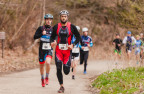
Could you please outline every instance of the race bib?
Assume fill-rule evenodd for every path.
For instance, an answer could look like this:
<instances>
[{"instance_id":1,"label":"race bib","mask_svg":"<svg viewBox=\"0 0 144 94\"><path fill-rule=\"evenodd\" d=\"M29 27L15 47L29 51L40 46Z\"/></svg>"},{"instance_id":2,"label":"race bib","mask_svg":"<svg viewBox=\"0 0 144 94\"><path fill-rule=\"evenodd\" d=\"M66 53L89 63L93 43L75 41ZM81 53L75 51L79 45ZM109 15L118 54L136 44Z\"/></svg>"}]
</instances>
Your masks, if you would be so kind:
<instances>
[{"instance_id":1,"label":"race bib","mask_svg":"<svg viewBox=\"0 0 144 94\"><path fill-rule=\"evenodd\" d=\"M137 50L139 50L138 46L136 49Z\"/></svg>"},{"instance_id":2,"label":"race bib","mask_svg":"<svg viewBox=\"0 0 144 94\"><path fill-rule=\"evenodd\" d=\"M45 50L51 50L51 48L50 43L43 43L42 45L42 49Z\"/></svg>"},{"instance_id":3,"label":"race bib","mask_svg":"<svg viewBox=\"0 0 144 94\"><path fill-rule=\"evenodd\" d=\"M72 51L72 53L79 53L79 48L73 48Z\"/></svg>"},{"instance_id":4,"label":"race bib","mask_svg":"<svg viewBox=\"0 0 144 94\"><path fill-rule=\"evenodd\" d=\"M89 51L89 48L88 47L84 47L83 51Z\"/></svg>"},{"instance_id":5,"label":"race bib","mask_svg":"<svg viewBox=\"0 0 144 94\"><path fill-rule=\"evenodd\" d=\"M68 44L59 44L59 49L64 50L68 50Z\"/></svg>"}]
</instances>

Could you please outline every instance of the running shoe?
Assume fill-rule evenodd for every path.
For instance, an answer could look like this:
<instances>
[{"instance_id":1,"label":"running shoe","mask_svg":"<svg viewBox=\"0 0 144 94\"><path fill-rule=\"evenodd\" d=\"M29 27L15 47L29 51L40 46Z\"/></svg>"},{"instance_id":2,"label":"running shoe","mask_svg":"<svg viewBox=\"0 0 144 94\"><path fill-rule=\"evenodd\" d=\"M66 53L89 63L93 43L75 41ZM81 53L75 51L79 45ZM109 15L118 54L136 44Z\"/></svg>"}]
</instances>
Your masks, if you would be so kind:
<instances>
[{"instance_id":1,"label":"running shoe","mask_svg":"<svg viewBox=\"0 0 144 94\"><path fill-rule=\"evenodd\" d=\"M45 84L48 85L49 83L49 78L46 77L45 80Z\"/></svg>"},{"instance_id":2,"label":"running shoe","mask_svg":"<svg viewBox=\"0 0 144 94\"><path fill-rule=\"evenodd\" d=\"M73 81L75 78L75 76L73 74L72 77Z\"/></svg>"},{"instance_id":3,"label":"running shoe","mask_svg":"<svg viewBox=\"0 0 144 94\"><path fill-rule=\"evenodd\" d=\"M60 87L60 90L59 88L58 93L64 93L64 87Z\"/></svg>"},{"instance_id":4,"label":"running shoe","mask_svg":"<svg viewBox=\"0 0 144 94\"><path fill-rule=\"evenodd\" d=\"M87 74L86 70L85 72L84 70L84 74Z\"/></svg>"},{"instance_id":5,"label":"running shoe","mask_svg":"<svg viewBox=\"0 0 144 94\"><path fill-rule=\"evenodd\" d=\"M42 87L45 87L45 83L44 79L41 79L42 83Z\"/></svg>"}]
</instances>

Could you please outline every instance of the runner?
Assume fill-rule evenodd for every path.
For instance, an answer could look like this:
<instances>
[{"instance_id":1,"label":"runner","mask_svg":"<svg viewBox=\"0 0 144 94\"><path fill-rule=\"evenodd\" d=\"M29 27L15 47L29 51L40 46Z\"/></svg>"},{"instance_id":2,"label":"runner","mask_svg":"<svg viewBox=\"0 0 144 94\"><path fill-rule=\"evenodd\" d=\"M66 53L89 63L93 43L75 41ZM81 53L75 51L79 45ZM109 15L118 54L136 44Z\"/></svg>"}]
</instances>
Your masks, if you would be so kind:
<instances>
[{"instance_id":1,"label":"runner","mask_svg":"<svg viewBox=\"0 0 144 94\"><path fill-rule=\"evenodd\" d=\"M81 36L83 44L85 45L83 46L80 45L80 64L82 65L84 61L84 74L88 73L87 72L86 70L87 66L87 61L89 53L89 48L93 46L92 39L89 35L88 37L88 28L84 27L82 30L83 34L83 36Z\"/></svg>"},{"instance_id":2,"label":"runner","mask_svg":"<svg viewBox=\"0 0 144 94\"><path fill-rule=\"evenodd\" d=\"M127 34L128 35L124 38L123 43L124 44L126 44L126 50L128 61L129 63L130 59L130 54L132 50L132 45L135 45L136 41L136 39L132 36L131 35L131 31L128 31Z\"/></svg>"},{"instance_id":3,"label":"runner","mask_svg":"<svg viewBox=\"0 0 144 94\"><path fill-rule=\"evenodd\" d=\"M63 93L64 91L63 81L62 68L62 64L63 66L63 70L66 75L68 75L70 71L71 63L71 51L72 49L81 39L80 35L75 25L74 25L69 22L68 21L69 12L66 10L62 10L60 13L60 20L61 22L57 24L53 27L53 32L51 38L51 45L53 48L55 44L56 46L56 42L54 42L54 40L56 36L58 37L57 42L57 44L55 52L55 60L57 71L57 76L60 86L60 90L59 88L58 93ZM73 34L75 35L76 39L76 40L72 45L71 42L72 38Z\"/></svg>"},{"instance_id":4,"label":"runner","mask_svg":"<svg viewBox=\"0 0 144 94\"><path fill-rule=\"evenodd\" d=\"M79 58L79 51L80 53L79 48L79 42L77 45L76 44L72 50L72 65L71 63L72 69L72 79L75 79L76 69ZM73 36L72 41L72 43L74 43L76 39L75 40L75 36ZM76 26L78 31L80 31L80 27L78 26Z\"/></svg>"},{"instance_id":5,"label":"runner","mask_svg":"<svg viewBox=\"0 0 144 94\"><path fill-rule=\"evenodd\" d=\"M142 42L142 46L144 45L144 38L143 33L140 33L140 39ZM140 58L142 58L143 51L143 47L142 47L141 48Z\"/></svg>"},{"instance_id":6,"label":"runner","mask_svg":"<svg viewBox=\"0 0 144 94\"><path fill-rule=\"evenodd\" d=\"M40 70L41 75L42 87L45 87L45 83L47 86L49 83L49 76L50 68L50 64L52 57L52 53L53 51L50 45L50 39L52 31L52 27L51 26L53 18L53 15L49 14L46 14L44 17L45 21L45 25L44 26L40 26L36 31L35 36L34 34L34 39L36 39L40 38L39 54L39 58ZM46 75L44 78L44 65L46 61Z\"/></svg>"},{"instance_id":7,"label":"runner","mask_svg":"<svg viewBox=\"0 0 144 94\"><path fill-rule=\"evenodd\" d=\"M115 45L115 49L114 52L116 57L115 61L116 59L117 61L117 56L119 60L121 56L121 52L122 40L120 39L120 35L118 34L116 34L116 39L113 40L113 45ZM117 63L117 62L116 60L116 65Z\"/></svg>"},{"instance_id":8,"label":"runner","mask_svg":"<svg viewBox=\"0 0 144 94\"><path fill-rule=\"evenodd\" d=\"M135 50L135 52L137 64L139 64L140 60L139 56L140 54L141 49L140 48L142 44L142 40L141 42L140 37L138 34L136 37L136 42L135 47L136 45Z\"/></svg>"}]
</instances>

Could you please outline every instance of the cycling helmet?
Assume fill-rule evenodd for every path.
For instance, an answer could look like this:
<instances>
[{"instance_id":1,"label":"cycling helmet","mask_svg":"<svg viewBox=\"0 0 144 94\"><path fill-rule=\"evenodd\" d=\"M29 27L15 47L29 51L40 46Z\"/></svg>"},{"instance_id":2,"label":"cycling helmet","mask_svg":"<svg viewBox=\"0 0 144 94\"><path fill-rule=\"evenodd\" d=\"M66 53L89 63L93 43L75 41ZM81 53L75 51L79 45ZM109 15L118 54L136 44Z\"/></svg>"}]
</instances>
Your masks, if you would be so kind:
<instances>
[{"instance_id":1,"label":"cycling helmet","mask_svg":"<svg viewBox=\"0 0 144 94\"><path fill-rule=\"evenodd\" d=\"M59 14L62 15L68 15L69 17L69 12L66 10L62 10L62 12L61 10Z\"/></svg>"},{"instance_id":2,"label":"cycling helmet","mask_svg":"<svg viewBox=\"0 0 144 94\"><path fill-rule=\"evenodd\" d=\"M131 34L131 31L128 31L127 34Z\"/></svg>"},{"instance_id":3,"label":"cycling helmet","mask_svg":"<svg viewBox=\"0 0 144 94\"><path fill-rule=\"evenodd\" d=\"M89 28L85 27L83 29L82 27L82 32L85 32L89 30L87 29Z\"/></svg>"},{"instance_id":4,"label":"cycling helmet","mask_svg":"<svg viewBox=\"0 0 144 94\"><path fill-rule=\"evenodd\" d=\"M44 19L51 18L49 19L53 19L53 15L51 14L46 14L44 17Z\"/></svg>"}]
</instances>

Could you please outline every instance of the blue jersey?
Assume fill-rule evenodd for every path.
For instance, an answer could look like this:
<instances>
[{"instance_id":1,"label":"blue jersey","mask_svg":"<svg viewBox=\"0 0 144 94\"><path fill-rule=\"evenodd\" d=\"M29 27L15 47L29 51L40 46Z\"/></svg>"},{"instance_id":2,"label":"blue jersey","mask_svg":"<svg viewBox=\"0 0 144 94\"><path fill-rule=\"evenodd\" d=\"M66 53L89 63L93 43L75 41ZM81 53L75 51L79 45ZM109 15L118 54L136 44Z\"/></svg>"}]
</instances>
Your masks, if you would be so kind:
<instances>
[{"instance_id":1,"label":"blue jersey","mask_svg":"<svg viewBox=\"0 0 144 94\"><path fill-rule=\"evenodd\" d=\"M87 47L88 45L89 43L91 48L93 45L92 38L89 36L81 36L82 42L84 45L84 47ZM80 47L81 49L81 44Z\"/></svg>"},{"instance_id":2,"label":"blue jersey","mask_svg":"<svg viewBox=\"0 0 144 94\"><path fill-rule=\"evenodd\" d=\"M73 35L71 42L73 44L76 40L75 36ZM78 48L79 47L79 43L77 43L74 47Z\"/></svg>"},{"instance_id":3,"label":"blue jersey","mask_svg":"<svg viewBox=\"0 0 144 94\"><path fill-rule=\"evenodd\" d=\"M142 46L142 41L140 40L136 40L136 44L135 44L137 48L140 48L141 44Z\"/></svg>"}]
</instances>

